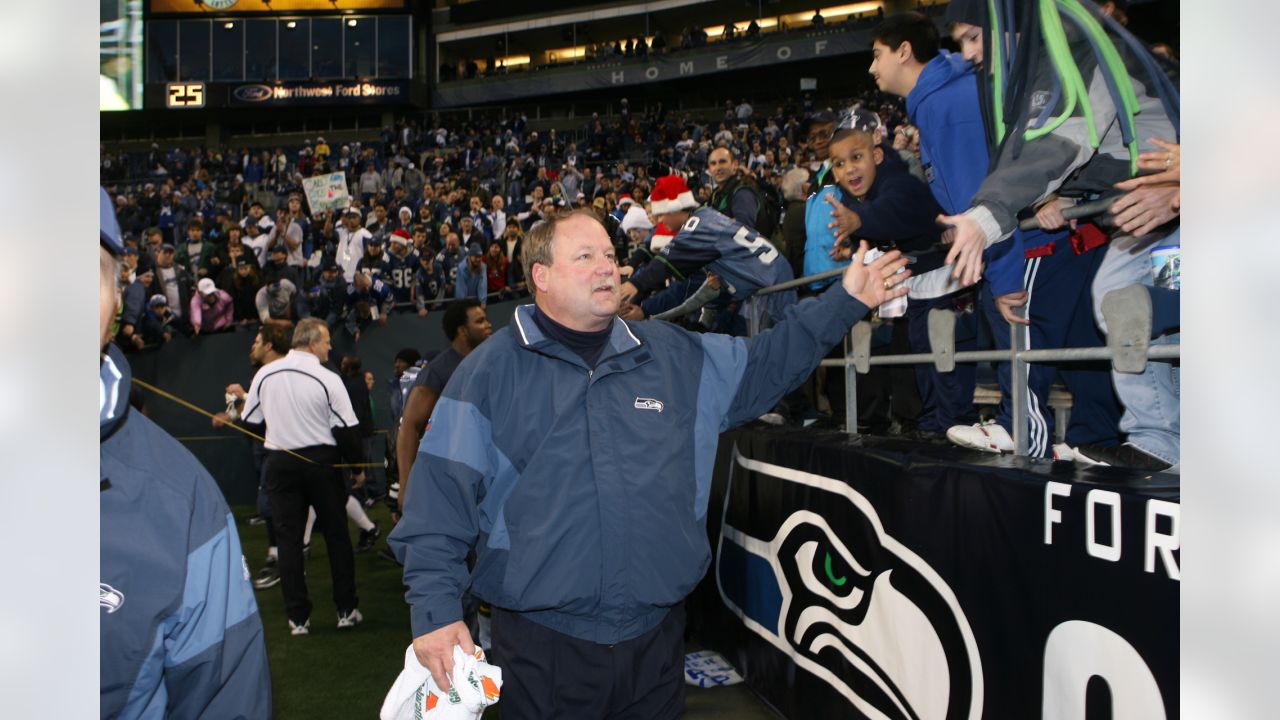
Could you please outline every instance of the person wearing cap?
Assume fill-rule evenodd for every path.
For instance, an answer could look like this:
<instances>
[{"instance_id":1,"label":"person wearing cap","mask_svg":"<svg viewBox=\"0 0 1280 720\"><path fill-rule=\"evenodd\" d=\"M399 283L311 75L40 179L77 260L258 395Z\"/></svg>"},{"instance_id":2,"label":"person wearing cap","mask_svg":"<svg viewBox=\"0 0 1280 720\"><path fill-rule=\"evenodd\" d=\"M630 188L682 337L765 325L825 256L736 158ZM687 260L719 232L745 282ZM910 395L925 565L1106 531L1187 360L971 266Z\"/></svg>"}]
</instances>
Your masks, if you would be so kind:
<instances>
[{"instance_id":1,"label":"person wearing cap","mask_svg":"<svg viewBox=\"0 0 1280 720\"><path fill-rule=\"evenodd\" d=\"M336 325L343 307L347 291L347 282L341 277L340 266L332 259L327 259L321 265L319 276L308 291L307 297L311 315L325 319L327 324L332 328Z\"/></svg>"},{"instance_id":2,"label":"person wearing cap","mask_svg":"<svg viewBox=\"0 0 1280 720\"><path fill-rule=\"evenodd\" d=\"M758 289L794 279L790 266L768 239L709 207L699 208L685 180L678 174L659 178L650 197L652 214L660 224L677 230L674 239L661 250L661 256L636 271L619 290L624 302L637 301L663 287L669 274L682 281L703 268L720 276L733 303L743 303L741 315L743 322L753 317L764 327L781 319L783 311L797 300L795 290L771 293L761 302L745 303ZM744 332L747 327L741 326L735 331ZM731 325L743 325L734 319Z\"/></svg>"},{"instance_id":3,"label":"person wearing cap","mask_svg":"<svg viewBox=\"0 0 1280 720\"><path fill-rule=\"evenodd\" d=\"M202 333L218 332L233 324L234 302L230 294L218 288L213 279L206 277L197 281L197 295L191 298L189 318L196 336Z\"/></svg>"},{"instance_id":4,"label":"person wearing cap","mask_svg":"<svg viewBox=\"0 0 1280 720\"><path fill-rule=\"evenodd\" d=\"M579 210L549 219L526 238L526 275L536 288L535 303L516 308L512 323L477 347L453 374L434 407L410 474L403 516L388 541L404 568L415 656L447 692L455 644L470 653L475 645L464 621L463 596L468 590L492 606L493 653L503 668L504 717L526 718L595 717L679 718L684 712L685 597L698 585L712 559L705 526L718 433L757 418L802 381L867 310L903 293L906 260L892 253L864 266L865 244L840 284L792 311L770 331L750 339L687 332L669 323L620 320L619 273L611 239L594 212ZM476 551L474 570L468 572L467 549Z\"/></svg>"},{"instance_id":5,"label":"person wearing cap","mask_svg":"<svg viewBox=\"0 0 1280 720\"><path fill-rule=\"evenodd\" d=\"M172 339L174 332L178 330L177 317L170 309L165 295L157 293L149 298L142 322L142 333L145 346L154 346L166 343Z\"/></svg>"},{"instance_id":6,"label":"person wearing cap","mask_svg":"<svg viewBox=\"0 0 1280 720\"><path fill-rule=\"evenodd\" d=\"M810 167L814 177L813 184L814 191L834 183L830 173L831 164L828 155L828 147L832 136L836 130L837 118L831 111L820 111L811 116L808 120L805 127L803 147L814 156L817 167ZM780 146L785 147L785 138L780 140ZM783 158L779 157L779 164L783 164Z\"/></svg>"},{"instance_id":7,"label":"person wearing cap","mask_svg":"<svg viewBox=\"0 0 1280 720\"><path fill-rule=\"evenodd\" d=\"M384 279L388 265L382 236L375 234L366 241L365 254L356 265L355 275L365 274L375 279Z\"/></svg>"},{"instance_id":8,"label":"person wearing cap","mask_svg":"<svg viewBox=\"0 0 1280 720\"><path fill-rule=\"evenodd\" d=\"M483 307L487 304L488 285L487 278L488 272L484 262L484 250L478 242L467 244L466 261L458 267L454 297L459 298L473 297L478 299Z\"/></svg>"},{"instance_id":9,"label":"person wearing cap","mask_svg":"<svg viewBox=\"0 0 1280 720\"><path fill-rule=\"evenodd\" d=\"M176 262L176 250L172 244L166 243L161 246L156 258L156 268L155 277L150 290L151 294L161 294L166 297L170 311L180 319L184 314L194 288L194 280L186 268Z\"/></svg>"},{"instance_id":10,"label":"person wearing cap","mask_svg":"<svg viewBox=\"0 0 1280 720\"><path fill-rule=\"evenodd\" d=\"M412 249L412 236L405 228L398 228L389 235L389 248L385 258L382 279L389 284L398 304L411 302L415 274L419 266L418 253Z\"/></svg>"},{"instance_id":11,"label":"person wearing cap","mask_svg":"<svg viewBox=\"0 0 1280 720\"><path fill-rule=\"evenodd\" d=\"M335 257L341 269L345 281L349 283L353 280L356 267L365 254L365 244L372 235L363 225L361 211L354 206L348 208L343 214L341 219L342 225L334 230L331 218L327 218L324 233L325 237L331 240L337 239Z\"/></svg>"},{"instance_id":12,"label":"person wearing cap","mask_svg":"<svg viewBox=\"0 0 1280 720\"><path fill-rule=\"evenodd\" d=\"M132 371L120 349L109 342L111 322L119 300L116 278L123 248L110 199L100 190L100 488L99 595L100 713L102 717L234 717L264 720L271 717L271 684L262 627L232 516L215 481L190 452L150 420L130 407Z\"/></svg>"},{"instance_id":13,"label":"person wearing cap","mask_svg":"<svg viewBox=\"0 0 1280 720\"><path fill-rule=\"evenodd\" d=\"M358 272L354 276L354 282L347 286L347 294L344 300L343 313L346 318L346 328L353 338L358 341L364 329L373 323L385 326L395 303L391 289L381 280L364 273Z\"/></svg>"},{"instance_id":14,"label":"person wearing cap","mask_svg":"<svg viewBox=\"0 0 1280 720\"><path fill-rule=\"evenodd\" d=\"M437 309L441 300L445 299L446 278L441 265L434 254L428 251L419 254L419 265L414 276L413 303L419 316L426 318L430 310Z\"/></svg>"},{"instance_id":15,"label":"person wearing cap","mask_svg":"<svg viewBox=\"0 0 1280 720\"><path fill-rule=\"evenodd\" d=\"M259 273L260 268L247 251L235 258L233 273L229 283L223 286L233 298L233 316L236 321L242 324L258 321L259 317L256 301L257 294L262 285Z\"/></svg>"},{"instance_id":16,"label":"person wearing cap","mask_svg":"<svg viewBox=\"0 0 1280 720\"><path fill-rule=\"evenodd\" d=\"M621 221L625 216L628 211L634 204L634 198L628 193L621 193L618 197L616 206L611 213L617 220Z\"/></svg>"},{"instance_id":17,"label":"person wearing cap","mask_svg":"<svg viewBox=\"0 0 1280 720\"><path fill-rule=\"evenodd\" d=\"M119 327L116 339L130 350L143 348L145 343L142 333L142 323L147 307L147 301L150 295L150 289L154 280L154 268L150 259L144 257L139 259L133 281L126 286L123 292L123 299L119 316Z\"/></svg>"}]
</instances>

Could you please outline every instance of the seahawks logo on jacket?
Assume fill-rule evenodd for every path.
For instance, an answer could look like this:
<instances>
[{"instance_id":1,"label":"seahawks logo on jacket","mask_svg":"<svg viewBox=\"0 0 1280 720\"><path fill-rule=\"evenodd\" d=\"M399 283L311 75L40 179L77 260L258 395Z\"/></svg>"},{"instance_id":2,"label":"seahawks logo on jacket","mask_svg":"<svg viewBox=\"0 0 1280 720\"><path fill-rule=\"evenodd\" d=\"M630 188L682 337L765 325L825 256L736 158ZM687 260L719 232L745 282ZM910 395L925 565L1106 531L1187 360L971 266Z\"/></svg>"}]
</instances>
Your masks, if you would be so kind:
<instances>
[{"instance_id":1,"label":"seahawks logo on jacket","mask_svg":"<svg viewBox=\"0 0 1280 720\"><path fill-rule=\"evenodd\" d=\"M797 665L821 679L866 717L921 720L962 720L982 717L984 675L972 630L951 589L920 557L885 533L872 504L845 482L741 457L735 447L716 560L716 580L723 602L747 627L793 659ZM730 501L735 488L741 493L748 477L760 497L779 498L782 503L756 504Z\"/></svg>"},{"instance_id":2,"label":"seahawks logo on jacket","mask_svg":"<svg viewBox=\"0 0 1280 720\"><path fill-rule=\"evenodd\" d=\"M115 612L123 605L125 599L123 594L106 583L100 583L100 592L99 597L100 607L106 610L109 615Z\"/></svg>"}]
</instances>

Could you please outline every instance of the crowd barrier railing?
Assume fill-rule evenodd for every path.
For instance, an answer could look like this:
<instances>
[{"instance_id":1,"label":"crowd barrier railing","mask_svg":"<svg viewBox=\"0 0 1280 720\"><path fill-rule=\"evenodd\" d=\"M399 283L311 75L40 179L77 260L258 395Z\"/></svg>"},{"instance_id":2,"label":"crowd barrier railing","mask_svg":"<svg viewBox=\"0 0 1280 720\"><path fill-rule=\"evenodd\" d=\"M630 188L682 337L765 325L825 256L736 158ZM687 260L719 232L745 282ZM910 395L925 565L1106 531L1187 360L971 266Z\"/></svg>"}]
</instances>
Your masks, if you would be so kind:
<instances>
[{"instance_id":1,"label":"crowd barrier railing","mask_svg":"<svg viewBox=\"0 0 1280 720\"><path fill-rule=\"evenodd\" d=\"M1109 302L1104 298L1102 310L1109 329L1106 346L1030 349L1026 348L1026 333L1017 325L1010 325L1010 350L955 351L955 312L950 310L932 309L928 316L928 333L932 352L871 356L872 323L865 320L857 322L844 339L844 358L831 358L820 361L820 367L843 368L845 373L845 427L848 434L857 436L857 374L868 374L871 366L933 364L941 372L951 372L957 363L1011 362L1010 396L1012 432L1016 455L1028 456L1028 366L1033 363L1053 363L1110 361L1116 372L1141 373L1148 361L1177 361L1180 357L1180 344L1153 344L1150 335L1151 322L1149 305ZM763 288L755 294L760 296L800 287L815 282L841 276L843 267ZM758 313L748 313L749 335L759 333ZM1124 289L1107 294L1109 299Z\"/></svg>"}]
</instances>

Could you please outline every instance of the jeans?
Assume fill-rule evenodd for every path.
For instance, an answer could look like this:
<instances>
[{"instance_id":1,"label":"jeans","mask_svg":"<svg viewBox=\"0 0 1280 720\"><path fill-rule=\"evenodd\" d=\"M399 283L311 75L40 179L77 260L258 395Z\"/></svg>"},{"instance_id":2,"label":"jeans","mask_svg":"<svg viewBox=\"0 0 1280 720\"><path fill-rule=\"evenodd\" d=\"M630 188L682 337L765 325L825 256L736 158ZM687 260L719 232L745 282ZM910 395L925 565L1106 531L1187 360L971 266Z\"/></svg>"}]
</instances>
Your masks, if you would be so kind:
<instances>
[{"instance_id":1,"label":"jeans","mask_svg":"<svg viewBox=\"0 0 1280 720\"><path fill-rule=\"evenodd\" d=\"M1180 453L1180 400L1178 368L1170 362L1149 361L1141 374L1111 372L1116 393L1124 407L1119 429L1128 435L1127 441L1143 451L1172 464L1178 464ZM1112 238L1092 285L1092 295L1095 320L1105 334L1106 326L1101 310L1102 300L1108 292L1135 284L1153 286L1151 252L1165 237L1166 233L1153 233L1139 239L1124 235L1117 235ZM1179 333L1155 338L1151 345L1179 343Z\"/></svg>"}]
</instances>

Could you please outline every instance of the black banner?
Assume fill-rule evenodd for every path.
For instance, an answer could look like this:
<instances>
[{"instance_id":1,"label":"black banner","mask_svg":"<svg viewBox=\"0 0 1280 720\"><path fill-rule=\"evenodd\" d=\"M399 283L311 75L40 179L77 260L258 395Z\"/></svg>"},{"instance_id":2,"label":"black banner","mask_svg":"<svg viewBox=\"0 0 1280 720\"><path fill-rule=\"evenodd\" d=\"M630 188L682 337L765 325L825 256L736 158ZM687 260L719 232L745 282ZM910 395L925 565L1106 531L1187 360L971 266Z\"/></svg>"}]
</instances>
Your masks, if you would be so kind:
<instances>
[{"instance_id":1,"label":"black banner","mask_svg":"<svg viewBox=\"0 0 1280 720\"><path fill-rule=\"evenodd\" d=\"M791 718L865 717L902 719L1057 718L1178 718L1179 491L1176 477L1144 476L1109 468L1081 470L1068 463L993 458L988 465L975 464L975 454L949 448L869 439L851 443L842 435L780 430L749 429L723 435L707 521L715 559L706 579L690 601L690 625L705 643L727 655L761 697Z\"/></svg>"},{"instance_id":2,"label":"black banner","mask_svg":"<svg viewBox=\"0 0 1280 720\"><path fill-rule=\"evenodd\" d=\"M346 80L326 82L288 82L243 84L228 86L228 105L238 107L282 107L324 105L359 105L406 104L410 102L408 81L398 80L370 80L358 81Z\"/></svg>"},{"instance_id":3,"label":"black banner","mask_svg":"<svg viewBox=\"0 0 1280 720\"><path fill-rule=\"evenodd\" d=\"M444 83L433 87L434 101L438 108L480 104L498 101L612 87L621 88L715 73L868 51L871 43L870 29L851 32L832 30L777 34L758 41L716 45L703 51L683 51L670 55L654 56L647 62L624 60L580 64L564 68L522 72L492 78Z\"/></svg>"}]
</instances>

